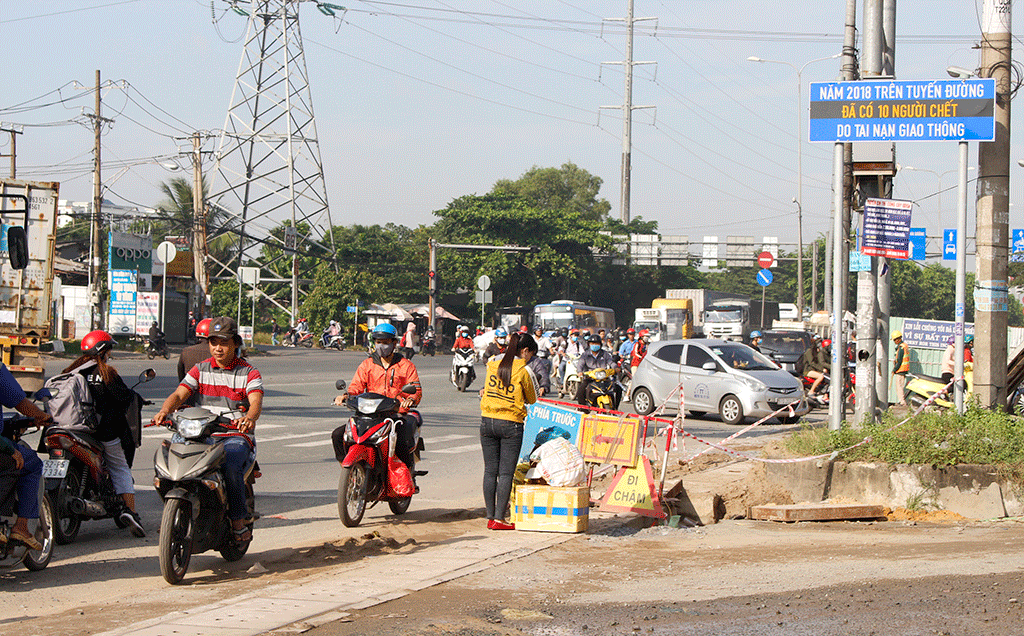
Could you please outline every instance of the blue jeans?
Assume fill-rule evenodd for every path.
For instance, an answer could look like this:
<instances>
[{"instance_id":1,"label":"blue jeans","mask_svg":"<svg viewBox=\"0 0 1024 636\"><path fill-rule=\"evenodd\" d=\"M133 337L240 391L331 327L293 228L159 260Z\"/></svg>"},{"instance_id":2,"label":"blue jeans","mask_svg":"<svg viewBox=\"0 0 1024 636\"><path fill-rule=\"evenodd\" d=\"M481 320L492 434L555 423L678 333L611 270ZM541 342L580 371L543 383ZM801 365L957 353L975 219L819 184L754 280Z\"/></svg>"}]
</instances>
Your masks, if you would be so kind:
<instances>
[{"instance_id":1,"label":"blue jeans","mask_svg":"<svg viewBox=\"0 0 1024 636\"><path fill-rule=\"evenodd\" d=\"M38 489L42 474L42 462L34 450L19 444L17 448L24 460L23 468L19 472L19 478L17 483L18 493L17 513L19 517L36 520L39 516Z\"/></svg>"},{"instance_id":2,"label":"blue jeans","mask_svg":"<svg viewBox=\"0 0 1024 636\"><path fill-rule=\"evenodd\" d=\"M246 499L245 476L247 470L255 460L255 448L244 438L240 436L232 436L221 439L225 452L225 483L228 500L228 517L233 520L240 520L248 517L248 511Z\"/></svg>"},{"instance_id":3,"label":"blue jeans","mask_svg":"<svg viewBox=\"0 0 1024 636\"><path fill-rule=\"evenodd\" d=\"M482 417L480 429L480 438L484 461L483 489L487 516L489 520L503 520L511 492L514 473L518 460L523 438L523 423L486 417Z\"/></svg>"}]
</instances>

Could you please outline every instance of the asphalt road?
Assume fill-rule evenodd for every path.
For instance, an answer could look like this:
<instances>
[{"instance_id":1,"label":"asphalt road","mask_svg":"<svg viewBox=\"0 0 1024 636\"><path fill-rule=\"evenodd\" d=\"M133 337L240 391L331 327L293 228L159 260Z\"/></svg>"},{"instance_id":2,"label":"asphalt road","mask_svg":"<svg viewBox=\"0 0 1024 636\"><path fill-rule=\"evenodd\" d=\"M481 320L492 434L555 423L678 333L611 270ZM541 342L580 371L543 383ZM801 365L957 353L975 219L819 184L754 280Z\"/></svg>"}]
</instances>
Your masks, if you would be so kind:
<instances>
[{"instance_id":1,"label":"asphalt road","mask_svg":"<svg viewBox=\"0 0 1024 636\"><path fill-rule=\"evenodd\" d=\"M258 454L263 475L256 484L257 508L261 514L249 554L237 563L227 564L216 552L193 556L186 585L170 589L158 573L157 546L162 503L152 486L154 451L169 432L159 427L146 429L133 469L137 492L137 505L149 536L136 540L110 520L84 521L78 538L72 545L56 546L53 561L43 573L30 573L22 569L0 572L0 633L6 624L32 618L49 619L94 606L101 599L123 597L139 604L137 617L160 616L180 604L194 605L213 602L237 592L247 569L317 545L401 525L482 516L480 481L482 462L478 439L479 403L475 389L461 394L448 382L451 356L415 357L425 394L420 410L424 418L423 434L427 449L418 468L430 472L417 480L422 492L414 498L408 513L399 519L384 504L368 510L360 528L346 529L337 518L336 493L339 471L330 440L331 431L345 421L350 410L332 405L336 379L350 380L364 355L360 353L271 347L269 355L255 355L251 360L263 375L266 390L263 414L257 426ZM140 356L116 355L113 364L130 385L140 372L150 366L157 371L156 379L139 387L140 394L156 403L143 411L147 420L176 385L176 358L149 361ZM737 430L709 416L702 420L687 420L687 431L717 441ZM794 427L773 425L753 430L746 437L768 435ZM48 376L60 371L67 360L47 360ZM64 633L57 623L51 631L40 628L38 633ZM690 441L688 450L700 450Z\"/></svg>"}]
</instances>

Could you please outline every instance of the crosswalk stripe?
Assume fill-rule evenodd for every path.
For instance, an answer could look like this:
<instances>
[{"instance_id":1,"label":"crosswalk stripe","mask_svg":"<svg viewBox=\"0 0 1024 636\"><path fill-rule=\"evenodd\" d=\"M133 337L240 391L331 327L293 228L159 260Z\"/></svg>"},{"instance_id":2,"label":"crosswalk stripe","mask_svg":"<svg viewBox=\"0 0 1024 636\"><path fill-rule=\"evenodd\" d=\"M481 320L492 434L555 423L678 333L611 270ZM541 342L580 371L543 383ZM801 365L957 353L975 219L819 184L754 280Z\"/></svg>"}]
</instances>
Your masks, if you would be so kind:
<instances>
[{"instance_id":1,"label":"crosswalk stripe","mask_svg":"<svg viewBox=\"0 0 1024 636\"><path fill-rule=\"evenodd\" d=\"M308 442L292 444L287 444L286 447L312 447L332 445L333 443L331 439L327 439L325 440L320 440L312 442Z\"/></svg>"},{"instance_id":2,"label":"crosswalk stripe","mask_svg":"<svg viewBox=\"0 0 1024 636\"><path fill-rule=\"evenodd\" d=\"M431 436L424 441L428 440L432 443L441 443L478 437L477 435L463 434L448 434L450 435L437 436L439 437Z\"/></svg>"},{"instance_id":3,"label":"crosswalk stripe","mask_svg":"<svg viewBox=\"0 0 1024 636\"><path fill-rule=\"evenodd\" d=\"M481 445L477 444L470 444L456 447L439 449L434 448L433 444L431 444L427 452L431 454L453 454L473 450L479 450Z\"/></svg>"}]
</instances>

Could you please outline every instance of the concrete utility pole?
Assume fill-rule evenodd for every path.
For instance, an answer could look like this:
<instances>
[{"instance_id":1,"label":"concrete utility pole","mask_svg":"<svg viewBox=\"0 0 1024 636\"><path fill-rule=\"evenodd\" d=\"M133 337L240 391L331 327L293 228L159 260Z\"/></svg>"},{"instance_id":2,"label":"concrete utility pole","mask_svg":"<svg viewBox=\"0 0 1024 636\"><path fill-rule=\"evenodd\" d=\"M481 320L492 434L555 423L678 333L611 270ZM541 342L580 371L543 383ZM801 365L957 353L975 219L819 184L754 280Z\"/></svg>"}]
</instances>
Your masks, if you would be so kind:
<instances>
[{"instance_id":1,"label":"concrete utility pole","mask_svg":"<svg viewBox=\"0 0 1024 636\"><path fill-rule=\"evenodd\" d=\"M833 188L835 193L833 202L832 261L833 284L831 303L833 318L833 347L831 365L831 378L842 378L846 371L845 344L847 336L843 327L843 318L846 308L846 298L848 263L848 241L850 233L850 204L852 188L852 143L837 143L834 147ZM844 25L843 61L841 66L844 82L857 80L856 32L856 0L847 0ZM829 430L839 430L845 415L845 405L842 398L842 382L833 382L830 387Z\"/></svg>"},{"instance_id":2,"label":"concrete utility pole","mask_svg":"<svg viewBox=\"0 0 1024 636\"><path fill-rule=\"evenodd\" d=\"M203 186L202 159L201 149L202 137L199 132L195 132L192 137L193 147L192 159L194 176L193 191L193 238L192 243L194 276L200 293L198 319L205 318L206 297L208 289L208 280L206 268L206 213Z\"/></svg>"},{"instance_id":3,"label":"concrete utility pole","mask_svg":"<svg viewBox=\"0 0 1024 636\"><path fill-rule=\"evenodd\" d=\"M994 78L996 84L995 141L980 143L976 209L976 234L975 347L974 392L983 406L994 408L1004 404L1006 397L1008 252L1010 105L1012 83L1011 0L985 0L983 13L980 78Z\"/></svg>"},{"instance_id":4,"label":"concrete utility pole","mask_svg":"<svg viewBox=\"0 0 1024 636\"><path fill-rule=\"evenodd\" d=\"M613 108L622 110L623 123L622 146L622 166L620 196L620 218L623 224L629 225L630 219L631 142L631 133L632 113L634 109L653 108L653 106L633 106L632 99L633 66L643 64L651 64L655 62L633 62L633 43L634 23L640 21L655 20L655 17L633 18L633 0L628 0L627 17L623 19L619 18L607 18L606 21L625 22L627 35L625 60L621 62L605 62L605 64L619 64L623 65L625 78L624 97L622 106L604 106L600 108Z\"/></svg>"},{"instance_id":5,"label":"concrete utility pole","mask_svg":"<svg viewBox=\"0 0 1024 636\"><path fill-rule=\"evenodd\" d=\"M91 217L89 279L90 303L92 310L91 323L92 329L102 328L103 324L102 297L101 293L100 268L101 258L99 250L102 227L101 137L102 125L113 120L101 117L101 70L96 70L95 79L95 111L92 117L94 125L94 168L93 201Z\"/></svg>"},{"instance_id":6,"label":"concrete utility pole","mask_svg":"<svg viewBox=\"0 0 1024 636\"><path fill-rule=\"evenodd\" d=\"M889 361L888 357L889 327L891 292L891 271L886 258L880 257L877 281L877 300L878 314L876 326L877 341L883 345L877 348L886 353L877 359L876 400L884 408L888 408L889 385ZM896 0L882 0L882 72L884 76L895 78L896 6ZM882 176L880 180L880 186L886 198L892 198L892 176Z\"/></svg>"},{"instance_id":7,"label":"concrete utility pole","mask_svg":"<svg viewBox=\"0 0 1024 636\"><path fill-rule=\"evenodd\" d=\"M2 122L0 125L0 132L5 132L10 134L11 149L9 154L10 162L10 178L16 178L16 136L23 133L23 126ZM0 154L0 157L5 156Z\"/></svg>"}]
</instances>

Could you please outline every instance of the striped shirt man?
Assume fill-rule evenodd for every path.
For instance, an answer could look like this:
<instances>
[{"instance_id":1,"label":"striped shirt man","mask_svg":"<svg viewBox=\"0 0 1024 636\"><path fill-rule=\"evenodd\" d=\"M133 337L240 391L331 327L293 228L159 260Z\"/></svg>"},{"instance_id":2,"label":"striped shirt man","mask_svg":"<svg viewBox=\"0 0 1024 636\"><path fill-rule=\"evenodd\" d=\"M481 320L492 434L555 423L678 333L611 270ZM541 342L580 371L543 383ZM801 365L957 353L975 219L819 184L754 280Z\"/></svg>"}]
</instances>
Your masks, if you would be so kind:
<instances>
[{"instance_id":1,"label":"striped shirt man","mask_svg":"<svg viewBox=\"0 0 1024 636\"><path fill-rule=\"evenodd\" d=\"M179 386L185 387L191 395L198 394L198 406L221 407L236 410L240 405L249 406L248 394L255 392L264 393L261 374L258 370L243 359L235 357L226 367L219 366L215 359L211 357L195 365L186 373Z\"/></svg>"}]
</instances>

